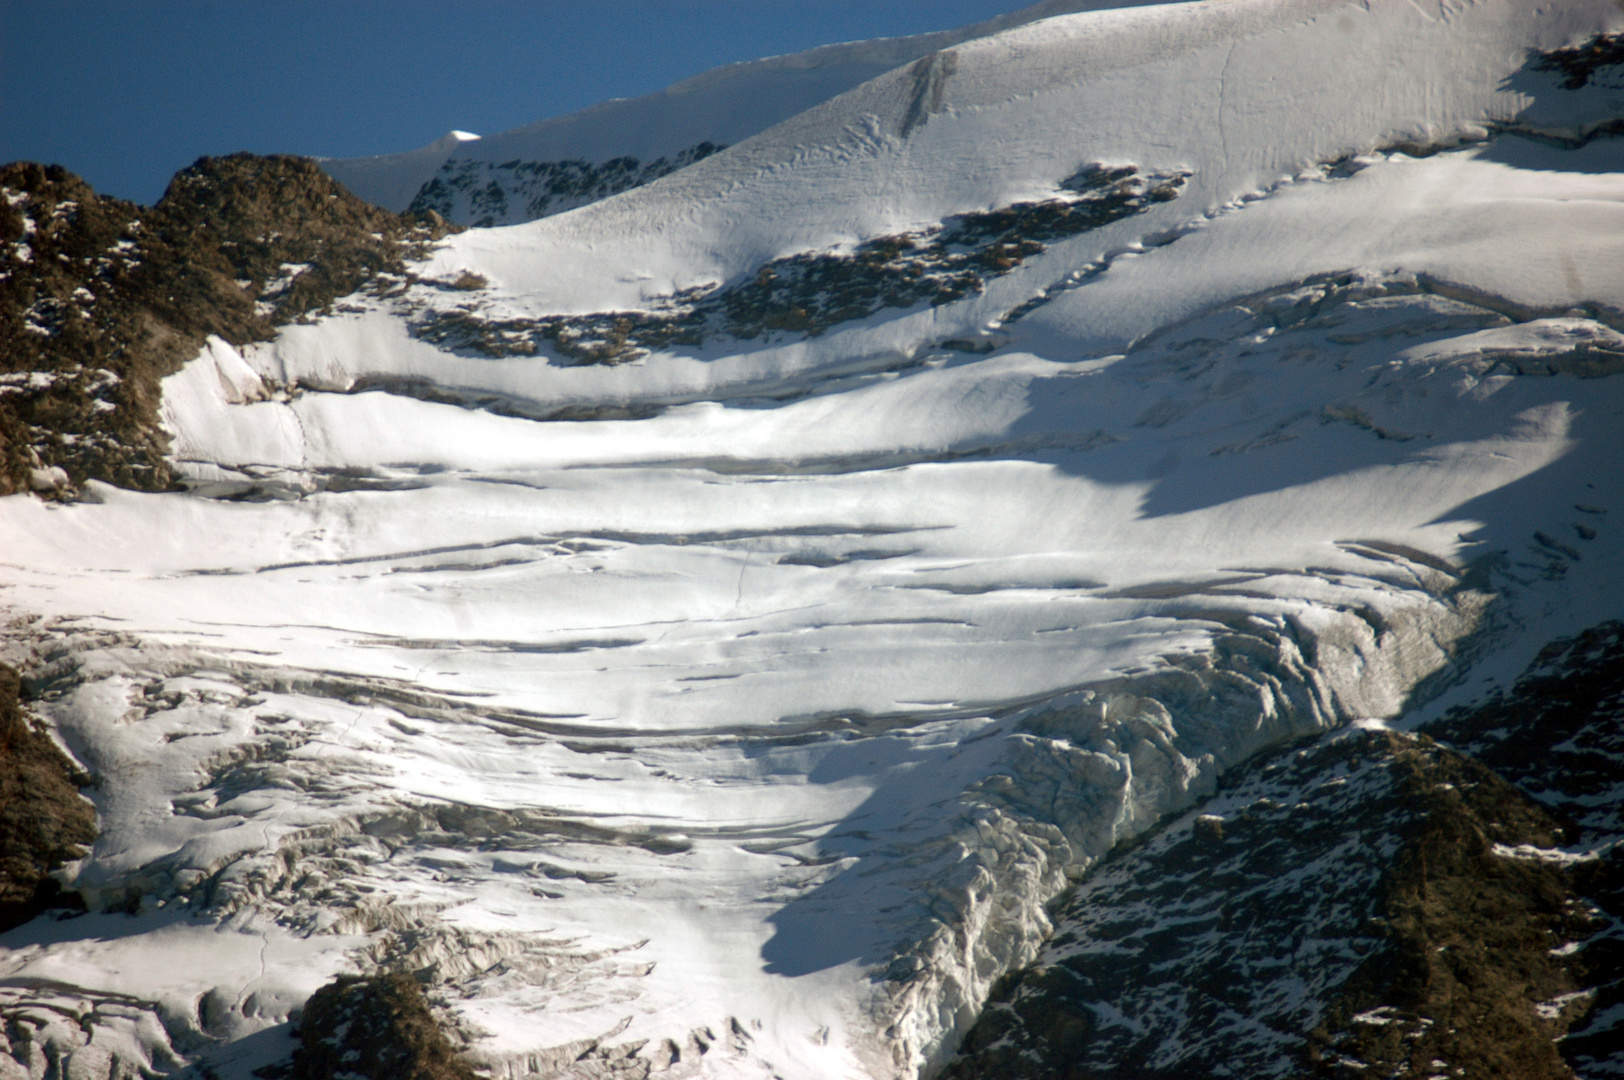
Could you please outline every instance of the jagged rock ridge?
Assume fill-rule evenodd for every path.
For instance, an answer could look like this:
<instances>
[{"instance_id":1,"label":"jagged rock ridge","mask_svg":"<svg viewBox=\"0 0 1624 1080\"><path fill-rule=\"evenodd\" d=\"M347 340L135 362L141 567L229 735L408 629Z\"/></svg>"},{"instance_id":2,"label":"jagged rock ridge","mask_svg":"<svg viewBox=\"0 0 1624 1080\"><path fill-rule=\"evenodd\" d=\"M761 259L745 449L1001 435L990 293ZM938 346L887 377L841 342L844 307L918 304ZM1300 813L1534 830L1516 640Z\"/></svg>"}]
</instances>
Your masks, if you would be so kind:
<instances>
[{"instance_id":1,"label":"jagged rock ridge","mask_svg":"<svg viewBox=\"0 0 1624 1080\"><path fill-rule=\"evenodd\" d=\"M70 493L92 478L140 490L165 491L172 483L166 436L158 422L159 382L193 356L211 333L237 345L272 337L278 327L322 309L381 271L398 271L417 246L445 234L444 224L400 217L356 200L307 158L239 156L203 159L177 175L156 206L148 208L98 195L80 179L62 168L15 162L0 172L0 339L8 343L0 362L0 495L29 490Z\"/></svg>"}]
</instances>

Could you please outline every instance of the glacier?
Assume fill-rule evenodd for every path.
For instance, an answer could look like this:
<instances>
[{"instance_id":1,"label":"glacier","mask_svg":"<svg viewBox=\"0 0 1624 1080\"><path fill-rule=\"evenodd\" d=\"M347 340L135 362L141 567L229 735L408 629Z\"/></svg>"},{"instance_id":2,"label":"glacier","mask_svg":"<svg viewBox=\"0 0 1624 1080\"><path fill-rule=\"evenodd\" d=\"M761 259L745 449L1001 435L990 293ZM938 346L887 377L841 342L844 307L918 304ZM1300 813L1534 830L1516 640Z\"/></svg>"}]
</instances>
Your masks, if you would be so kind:
<instances>
[{"instance_id":1,"label":"glacier","mask_svg":"<svg viewBox=\"0 0 1624 1080\"><path fill-rule=\"evenodd\" d=\"M945 1065L999 977L1039 956L1052 930L1050 904L1118 843L1210 795L1219 776L1264 748L1360 719L1416 720L1518 672L1548 639L1618 615L1624 551L1604 511L1618 512L1624 444L1624 187L1614 142L1624 91L1604 77L1573 89L1530 57L1624 29L1617 4L1504 0L1234 0L1057 13L934 47L652 183L551 217L451 236L402 276L242 350L216 338L164 387L164 416L186 492L143 494L97 484L76 504L0 498L2 659L22 669L59 741L92 775L101 837L63 876L92 913L26 925L0 938L0 1008L45 1010L78 1075L124 1077L197 1065L233 1078L287 1054L289 1017L336 972L417 969L467 1058L498 1077L600 1075L614 1063L673 1077L928 1077ZM1005 259L956 300L876 307L809 333L786 327L745 337L712 320L686 339L582 364L544 340L529 354L495 355L425 339L426 320L504 327L574 319L592 332L734 294L786 259L820 258L836 281L876 239L918 241L954 217L1066 202L1066 181L1090 166L1181 178L1176 195Z\"/></svg>"}]
</instances>

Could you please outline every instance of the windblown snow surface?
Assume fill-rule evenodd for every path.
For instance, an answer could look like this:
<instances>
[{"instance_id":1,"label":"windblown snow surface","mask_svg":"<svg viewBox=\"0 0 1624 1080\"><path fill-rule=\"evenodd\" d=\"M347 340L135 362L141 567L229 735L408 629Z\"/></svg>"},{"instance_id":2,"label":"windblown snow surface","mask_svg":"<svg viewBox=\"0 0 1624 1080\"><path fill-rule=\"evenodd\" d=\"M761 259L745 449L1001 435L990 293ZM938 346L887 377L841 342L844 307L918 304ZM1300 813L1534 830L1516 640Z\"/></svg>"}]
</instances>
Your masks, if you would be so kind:
<instances>
[{"instance_id":1,"label":"windblown snow surface","mask_svg":"<svg viewBox=\"0 0 1624 1080\"><path fill-rule=\"evenodd\" d=\"M399 213L411 208L433 209L459 224L513 224L564 211L655 179L719 147L734 144L903 64L960 43L1062 13L1168 2L1164 0L1043 0L1037 4L963 28L901 37L826 45L803 52L726 65L638 98L611 100L567 116L551 118L482 138L455 130L425 146L404 153L320 161L326 170L358 196Z\"/></svg>"},{"instance_id":2,"label":"windblown snow surface","mask_svg":"<svg viewBox=\"0 0 1624 1080\"><path fill-rule=\"evenodd\" d=\"M92 774L102 836L65 882L91 897L92 914L13 930L0 953L0 997L90 1077L201 1063L230 1078L287 1053L289 1013L333 974L398 963L422 971L471 1058L515 1078L624 1064L680 1077L926 1077L948 1058L998 976L1037 957L1051 928L1046 905L1119 841L1202 799L1222 771L1264 747L1357 718L1396 718L1430 695L1472 692L1514 675L1551 638L1620 614L1624 363L1624 181L1607 124L1624 116L1616 75L1569 90L1535 55L1624 28L1613 2L1227 0L1059 16L960 44L898 68L652 184L554 218L456 235L414 271L241 355L218 340L166 384L165 411L191 492L148 496L96 485L91 502L0 501L9 649L63 743ZM1085 230L975 248L955 226L1019 204L1071 206L1101 171L1166 186ZM519 351L434 344L424 328L574 326L618 341L686 311L713 312L683 335L579 364L534 334ZM934 274L979 266L971 288L890 308L883 295L812 320L878 261ZM741 330L717 312L764 281L807 281L802 315ZM939 247L910 265L902 233Z\"/></svg>"}]
</instances>

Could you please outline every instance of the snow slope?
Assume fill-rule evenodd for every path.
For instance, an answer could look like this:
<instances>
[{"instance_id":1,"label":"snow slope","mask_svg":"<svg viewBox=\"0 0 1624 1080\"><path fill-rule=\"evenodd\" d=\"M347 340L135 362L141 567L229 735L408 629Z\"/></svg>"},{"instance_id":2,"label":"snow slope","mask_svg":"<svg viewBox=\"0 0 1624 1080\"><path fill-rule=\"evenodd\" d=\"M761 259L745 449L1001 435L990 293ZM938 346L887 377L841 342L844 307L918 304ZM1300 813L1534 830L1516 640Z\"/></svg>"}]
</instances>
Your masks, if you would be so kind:
<instances>
[{"instance_id":1,"label":"snow slope","mask_svg":"<svg viewBox=\"0 0 1624 1080\"><path fill-rule=\"evenodd\" d=\"M396 212L404 211L418 191L460 147L469 142L478 141L479 135L454 129L423 147L398 153L350 159L317 159L327 172L361 198Z\"/></svg>"},{"instance_id":2,"label":"snow slope","mask_svg":"<svg viewBox=\"0 0 1624 1080\"><path fill-rule=\"evenodd\" d=\"M1044 0L1038 4L967 27L904 37L826 45L803 52L727 65L684 80L658 92L631 99L615 99L566 116L547 119L480 139L455 131L426 146L403 153L351 159L322 159L323 167L359 197L401 213L436 175L456 183L455 194L433 204L461 225L494 215L494 223L509 224L544 215L529 212L526 201L542 195L549 214L591 201L572 192L548 192L548 185L577 187L591 167L629 158L642 167L658 162L680 163L683 154L703 144L729 146L921 56L1019 25L1070 12L1163 3L1167 0ZM624 189L617 169L606 188L590 194L597 197ZM502 194L499 203L487 194L492 182Z\"/></svg>"},{"instance_id":3,"label":"snow slope","mask_svg":"<svg viewBox=\"0 0 1624 1080\"><path fill-rule=\"evenodd\" d=\"M217 340L165 386L165 411L191 494L143 495L97 487L97 503L0 500L0 597L17 617L10 642L65 745L96 775L103 836L69 877L96 901L136 911L24 927L4 939L0 988L15 1011L45 992L96 1004L84 1060L203 1060L230 1076L285 1051L288 1013L330 972L399 962L424 971L472 1057L503 1075L574 1075L630 1059L674 1076L928 1076L950 1053L999 975L1038 956L1050 928L1046 904L1119 841L1208 794L1218 774L1265 746L1360 717L1393 717L1462 680L1516 671L1548 639L1618 614L1620 412L1624 410L1624 176L1596 163L1603 141L1572 149L1507 133L1531 114L1547 129L1624 104L1531 66L1528 55L1624 28L1617 5L1599 2L1233 0L1064 15L959 44L891 71L664 179L552 219L454 236L403 279L241 354ZM740 337L725 312L753 281L813 266L817 311L882 256L869 243L1020 204L1073 205L1063 183L1093 162L1178 178L1177 193L1080 232L974 250L979 284L951 302L867 307L810 335L790 324ZM563 319L621 338L701 302L721 305L695 336L575 364L558 344ZM538 337L534 354L436 346L427 330L448 325ZM196 949L183 977L154 957Z\"/></svg>"}]
</instances>

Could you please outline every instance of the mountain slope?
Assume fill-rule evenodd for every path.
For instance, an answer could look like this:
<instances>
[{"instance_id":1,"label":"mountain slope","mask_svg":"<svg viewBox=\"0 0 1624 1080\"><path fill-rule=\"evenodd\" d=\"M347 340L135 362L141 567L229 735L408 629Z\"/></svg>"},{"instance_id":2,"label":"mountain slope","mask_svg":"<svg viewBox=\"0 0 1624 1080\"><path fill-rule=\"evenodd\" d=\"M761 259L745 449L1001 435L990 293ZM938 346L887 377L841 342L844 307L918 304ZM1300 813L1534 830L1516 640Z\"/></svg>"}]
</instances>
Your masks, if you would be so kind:
<instances>
[{"instance_id":1,"label":"mountain slope","mask_svg":"<svg viewBox=\"0 0 1624 1080\"><path fill-rule=\"evenodd\" d=\"M379 270L400 268L402 256L445 233L444 225L405 220L359 202L303 158L206 157L178 175L157 205L149 208L98 196L82 180L58 167L16 162L0 171L0 242L5 243L8 269L0 275L0 334L8 344L0 365L0 493L32 490L70 495L89 478L157 492L172 485L166 434L158 424L159 381L194 356L211 333L240 345L272 337L277 326L299 319L359 287Z\"/></svg>"},{"instance_id":2,"label":"mountain slope","mask_svg":"<svg viewBox=\"0 0 1624 1080\"><path fill-rule=\"evenodd\" d=\"M1217 797L1113 855L1060 908L1055 935L1037 964L1005 980L945 1075L951 1077L1369 1075L1610 1076L1624 1066L1618 1054L1620 801L1620 625L1610 621L1549 645L1514 686L1424 725L1479 760L1418 737L1384 730L1337 731L1231 773ZM1483 766L1491 761L1521 792Z\"/></svg>"},{"instance_id":3,"label":"mountain slope","mask_svg":"<svg viewBox=\"0 0 1624 1080\"><path fill-rule=\"evenodd\" d=\"M483 138L453 131L425 147L403 153L356 159L321 159L321 166L358 196L395 212L434 210L458 224L484 226L512 224L568 210L656 179L726 146L746 139L847 90L928 54L976 38L1066 12L1162 3L1167 0L1044 0L1038 4L967 27L898 38L825 45L805 52L727 65L684 80L664 90L632 99L615 99L566 116L541 121Z\"/></svg>"},{"instance_id":4,"label":"mountain slope","mask_svg":"<svg viewBox=\"0 0 1624 1080\"><path fill-rule=\"evenodd\" d=\"M91 1022L40 1039L130 1071L184 1061L229 1077L288 1056L293 1014L332 975L413 972L466 1064L501 1075L932 1076L947 1066L996 985L1047 954L1061 899L1117 847L1217 796L1221 779L1262 752L1366 718L1413 722L1506 688L1549 640L1617 618L1620 370L1624 365L1624 187L1609 139L1624 112L1611 63L1581 83L1554 58L1624 28L1615 4L1234 2L1059 15L918 59L662 179L550 219L458 234L263 344L212 339L162 387L172 466L188 491L152 495L90 483L96 502L0 501L9 651L52 729L92 775L100 836L65 876L93 913L12 931L0 967L7 1015L71 1007Z\"/></svg>"}]
</instances>

